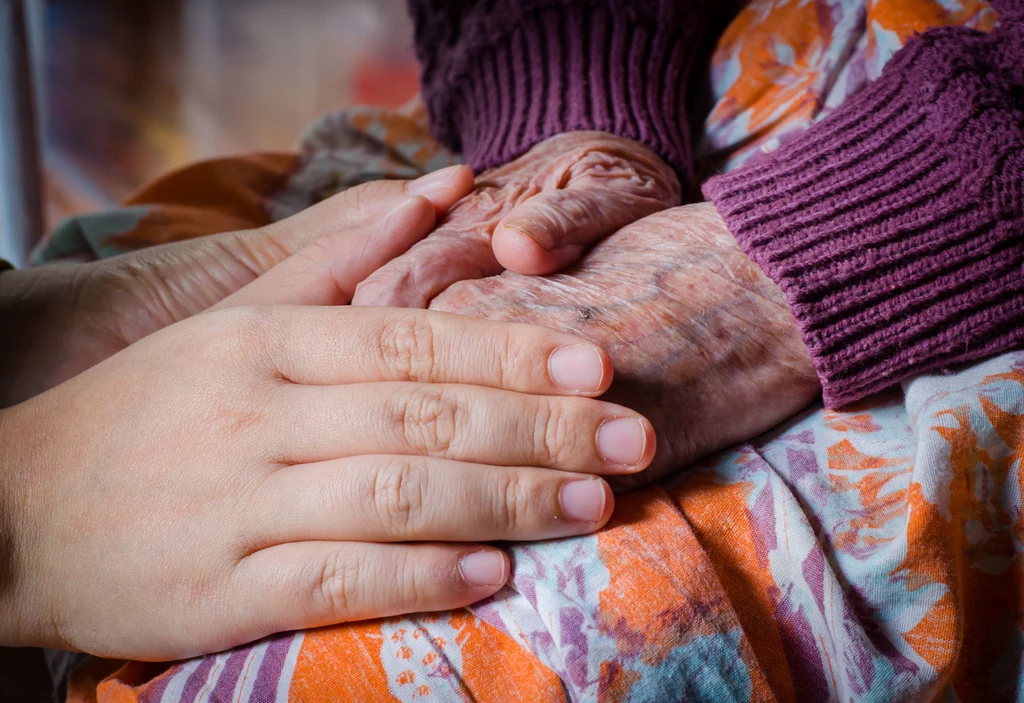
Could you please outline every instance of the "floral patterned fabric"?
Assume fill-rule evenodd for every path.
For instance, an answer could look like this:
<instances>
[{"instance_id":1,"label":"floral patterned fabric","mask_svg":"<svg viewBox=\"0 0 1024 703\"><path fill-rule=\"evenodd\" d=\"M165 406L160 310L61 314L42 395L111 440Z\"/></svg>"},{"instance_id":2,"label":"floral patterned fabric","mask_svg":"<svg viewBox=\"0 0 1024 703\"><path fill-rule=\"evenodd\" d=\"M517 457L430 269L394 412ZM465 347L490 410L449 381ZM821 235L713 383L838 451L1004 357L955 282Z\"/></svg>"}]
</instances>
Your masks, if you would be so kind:
<instances>
[{"instance_id":1,"label":"floral patterned fabric","mask_svg":"<svg viewBox=\"0 0 1024 703\"><path fill-rule=\"evenodd\" d=\"M72 675L71 700L130 701L641 701L1020 700L1024 668L1024 518L1020 500L1024 479L1024 354L1010 354L951 375L918 378L900 390L843 413L814 409L766 436L691 468L666 484L619 498L612 522L597 535L510 547L515 566L512 583L495 597L466 611L412 616L283 635L237 650L173 665L86 661Z\"/></svg>"},{"instance_id":2,"label":"floral patterned fabric","mask_svg":"<svg viewBox=\"0 0 1024 703\"><path fill-rule=\"evenodd\" d=\"M53 667L72 701L176 703L198 701L759 701L1024 700L1024 515L1021 510L1024 448L1024 354L1010 354L954 373L923 377L841 413L814 408L767 435L691 467L655 487L619 498L612 522L597 535L508 547L514 562L512 582L500 594L467 610L404 617L281 635L237 650L172 664L125 663L52 654ZM707 120L701 152L714 169L733 168L754 153L791 138L869 80L912 32L947 22L990 28L996 19L986 5L972 0L753 1L739 14L718 44L711 75L715 104ZM326 117L313 129L297 155L263 155L197 165L144 189L121 211L80 218L58 230L37 258L93 258L155 243L261 224L284 217L347 186L378 178L415 176L458 159L431 140L418 105L396 113L361 108Z\"/></svg>"},{"instance_id":3,"label":"floral patterned fabric","mask_svg":"<svg viewBox=\"0 0 1024 703\"><path fill-rule=\"evenodd\" d=\"M915 34L936 26L961 25L985 31L992 29L997 16L985 0L821 0L813 3L799 0L755 0L747 4L719 39L712 60L710 82L714 105L705 122L704 136L696 152L717 171L733 170L759 151L771 151L811 124L824 118L848 97L879 76L886 62Z\"/></svg>"}]
</instances>

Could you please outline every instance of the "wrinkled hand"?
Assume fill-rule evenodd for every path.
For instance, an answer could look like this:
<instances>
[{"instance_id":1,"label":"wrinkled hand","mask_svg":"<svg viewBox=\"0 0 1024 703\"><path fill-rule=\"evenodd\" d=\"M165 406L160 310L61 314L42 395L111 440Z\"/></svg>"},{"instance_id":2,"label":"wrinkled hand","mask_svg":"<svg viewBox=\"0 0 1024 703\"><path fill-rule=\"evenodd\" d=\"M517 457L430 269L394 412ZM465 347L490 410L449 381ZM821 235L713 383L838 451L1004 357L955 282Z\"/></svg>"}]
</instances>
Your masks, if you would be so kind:
<instances>
[{"instance_id":1,"label":"wrinkled hand","mask_svg":"<svg viewBox=\"0 0 1024 703\"><path fill-rule=\"evenodd\" d=\"M358 287L352 304L425 308L432 298L455 282L493 276L505 269L529 275L551 274L573 263L594 243L648 214L680 204L681 188L675 173L651 150L634 141L599 132L573 132L550 138L514 161L479 175L474 193L455 205L435 232L404 255L371 276Z\"/></svg>"},{"instance_id":2,"label":"wrinkled hand","mask_svg":"<svg viewBox=\"0 0 1024 703\"><path fill-rule=\"evenodd\" d=\"M704 203L659 213L626 227L594 248L572 270L545 278L532 278L509 272L492 278L455 284L434 300L430 308L496 320L527 322L576 333L597 343L610 352L615 369L615 383L605 398L642 412L654 424L658 437L658 453L647 472L618 480L617 490L649 482L715 451L760 434L801 410L821 392L816 375L780 289L741 251L712 204Z\"/></svg>"},{"instance_id":3,"label":"wrinkled hand","mask_svg":"<svg viewBox=\"0 0 1024 703\"><path fill-rule=\"evenodd\" d=\"M0 343L0 407L9 406L33 396L68 379L156 331L211 307L310 243L353 230L360 230L366 239L381 227L393 226L409 235L392 250L394 257L433 228L438 217L471 190L473 179L469 168L457 165L415 181L379 181L350 189L284 221L253 230L233 232L150 248L91 264L55 265L0 275L0 328L20 330ZM429 200L399 214L388 223L385 216L413 195ZM343 262L321 256L321 263L351 266L376 253L363 249Z\"/></svg>"}]
</instances>

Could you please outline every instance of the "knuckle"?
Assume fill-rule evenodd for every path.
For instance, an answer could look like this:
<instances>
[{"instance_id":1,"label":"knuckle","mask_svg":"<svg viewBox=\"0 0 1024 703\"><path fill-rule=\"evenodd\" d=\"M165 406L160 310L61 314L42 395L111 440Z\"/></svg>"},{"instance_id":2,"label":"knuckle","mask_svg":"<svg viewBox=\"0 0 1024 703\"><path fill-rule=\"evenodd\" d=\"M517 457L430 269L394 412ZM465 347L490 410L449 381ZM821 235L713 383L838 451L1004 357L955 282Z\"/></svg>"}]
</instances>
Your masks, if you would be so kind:
<instances>
[{"instance_id":1,"label":"knuckle","mask_svg":"<svg viewBox=\"0 0 1024 703\"><path fill-rule=\"evenodd\" d=\"M387 531L394 536L401 536L408 533L421 514L427 489L427 472L422 470L422 462L416 458L396 457L374 472L370 500L376 514Z\"/></svg>"},{"instance_id":2,"label":"knuckle","mask_svg":"<svg viewBox=\"0 0 1024 703\"><path fill-rule=\"evenodd\" d=\"M393 415L393 423L404 436L414 451L434 456L446 457L450 455L456 438L460 412L460 404L456 397L437 388L419 387L400 397L395 404Z\"/></svg>"},{"instance_id":3,"label":"knuckle","mask_svg":"<svg viewBox=\"0 0 1024 703\"><path fill-rule=\"evenodd\" d=\"M402 607L424 607L429 606L432 590L431 575L423 570L418 563L411 550L405 550L399 560L397 572L400 576L396 581L402 584Z\"/></svg>"},{"instance_id":4,"label":"knuckle","mask_svg":"<svg viewBox=\"0 0 1024 703\"><path fill-rule=\"evenodd\" d=\"M408 380L416 382L432 379L435 368L435 332L432 326L422 314L400 314L386 321L382 326L378 341L383 366L394 380Z\"/></svg>"},{"instance_id":5,"label":"knuckle","mask_svg":"<svg viewBox=\"0 0 1024 703\"><path fill-rule=\"evenodd\" d=\"M574 228L595 219L595 213L600 212L600 208L595 210L593 201L580 192L567 190L558 192L539 205L540 214L562 233L567 234L572 232Z\"/></svg>"},{"instance_id":6,"label":"knuckle","mask_svg":"<svg viewBox=\"0 0 1024 703\"><path fill-rule=\"evenodd\" d=\"M437 241L445 238L490 245L490 238L501 219L530 198L542 191L535 174L503 172L508 165L486 174L481 175L472 194L455 204L443 218L439 227L426 241Z\"/></svg>"},{"instance_id":7,"label":"knuckle","mask_svg":"<svg viewBox=\"0 0 1024 703\"><path fill-rule=\"evenodd\" d=\"M363 565L358 557L338 550L326 555L314 571L308 591L311 603L311 610L315 613L327 612L342 621L351 618L354 613L351 606L359 601L358 594L364 572Z\"/></svg>"},{"instance_id":8,"label":"knuckle","mask_svg":"<svg viewBox=\"0 0 1024 703\"><path fill-rule=\"evenodd\" d=\"M564 466L570 457L572 449L571 438L573 434L567 412L562 403L557 400L549 398L540 398L537 402L532 440L536 458L542 464L549 467Z\"/></svg>"},{"instance_id":9,"label":"knuckle","mask_svg":"<svg viewBox=\"0 0 1024 703\"><path fill-rule=\"evenodd\" d=\"M640 204L644 200L650 200L651 205L658 204L662 206L677 204L681 197L681 187L677 176L660 158L637 145L614 145L607 148L589 150L579 158L572 170L572 180L580 185L608 188L608 181L613 181L619 190Z\"/></svg>"},{"instance_id":10,"label":"knuckle","mask_svg":"<svg viewBox=\"0 0 1024 703\"><path fill-rule=\"evenodd\" d=\"M499 333L502 335L500 347L502 351L496 362L496 369L500 388L507 389L512 389L515 385L516 380L520 377L521 373L516 360L520 359L518 339L515 333L506 329Z\"/></svg>"},{"instance_id":11,"label":"knuckle","mask_svg":"<svg viewBox=\"0 0 1024 703\"><path fill-rule=\"evenodd\" d=\"M498 479L494 497L494 503L493 514L497 529L510 535L517 533L529 520L529 516L531 512L532 500L528 487L517 472L510 470Z\"/></svg>"},{"instance_id":12,"label":"knuckle","mask_svg":"<svg viewBox=\"0 0 1024 703\"><path fill-rule=\"evenodd\" d=\"M229 315L221 331L230 330L230 334L221 335L226 344L225 350L233 363L244 361L254 368L265 367L268 360L276 365L283 350L283 340L280 331L280 319L270 306L242 306L223 310Z\"/></svg>"}]
</instances>

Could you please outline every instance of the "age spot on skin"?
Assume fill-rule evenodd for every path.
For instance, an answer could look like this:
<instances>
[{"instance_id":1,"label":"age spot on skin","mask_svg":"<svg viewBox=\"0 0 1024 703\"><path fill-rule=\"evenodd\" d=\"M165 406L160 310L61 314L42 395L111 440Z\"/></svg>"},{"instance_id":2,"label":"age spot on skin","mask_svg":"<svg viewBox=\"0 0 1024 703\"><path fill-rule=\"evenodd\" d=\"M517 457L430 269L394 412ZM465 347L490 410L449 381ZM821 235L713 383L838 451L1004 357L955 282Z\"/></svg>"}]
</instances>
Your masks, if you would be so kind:
<instances>
[{"instance_id":1,"label":"age spot on skin","mask_svg":"<svg viewBox=\"0 0 1024 703\"><path fill-rule=\"evenodd\" d=\"M581 323L586 323L593 322L597 317L597 311L593 308L589 306L581 306L577 312L577 321Z\"/></svg>"}]
</instances>

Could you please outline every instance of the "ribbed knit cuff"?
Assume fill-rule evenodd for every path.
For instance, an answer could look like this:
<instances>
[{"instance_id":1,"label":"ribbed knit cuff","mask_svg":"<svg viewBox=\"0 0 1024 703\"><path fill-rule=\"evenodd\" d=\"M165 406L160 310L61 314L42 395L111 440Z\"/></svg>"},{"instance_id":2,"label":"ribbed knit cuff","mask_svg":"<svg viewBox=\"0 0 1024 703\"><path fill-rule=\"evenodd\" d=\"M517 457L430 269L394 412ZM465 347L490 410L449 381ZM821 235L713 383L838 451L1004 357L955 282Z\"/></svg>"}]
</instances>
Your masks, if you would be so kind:
<instances>
[{"instance_id":1,"label":"ribbed knit cuff","mask_svg":"<svg viewBox=\"0 0 1024 703\"><path fill-rule=\"evenodd\" d=\"M485 10L470 10L458 27L459 37L451 47L431 45L432 33L417 30L424 70L423 87L435 135L447 145L461 150L467 162L477 171L506 163L551 136L570 131L599 130L635 140L649 146L677 171L684 183L692 183L691 148L685 108L687 80L702 26L699 17L704 3L677 3L664 1L665 8L679 4L690 7L659 12L656 7L643 12L628 3L479 3L490 8L488 17L477 15Z\"/></svg>"},{"instance_id":2,"label":"ribbed knit cuff","mask_svg":"<svg viewBox=\"0 0 1024 703\"><path fill-rule=\"evenodd\" d=\"M996 354L1024 346L1024 110L1020 67L1024 65L1024 38L1019 27L1006 27L988 36L959 28L935 30L912 41L892 59L881 78L827 119L776 152L706 184L703 192L714 202L740 245L784 291L818 370L828 406L840 406L925 371Z\"/></svg>"}]
</instances>

